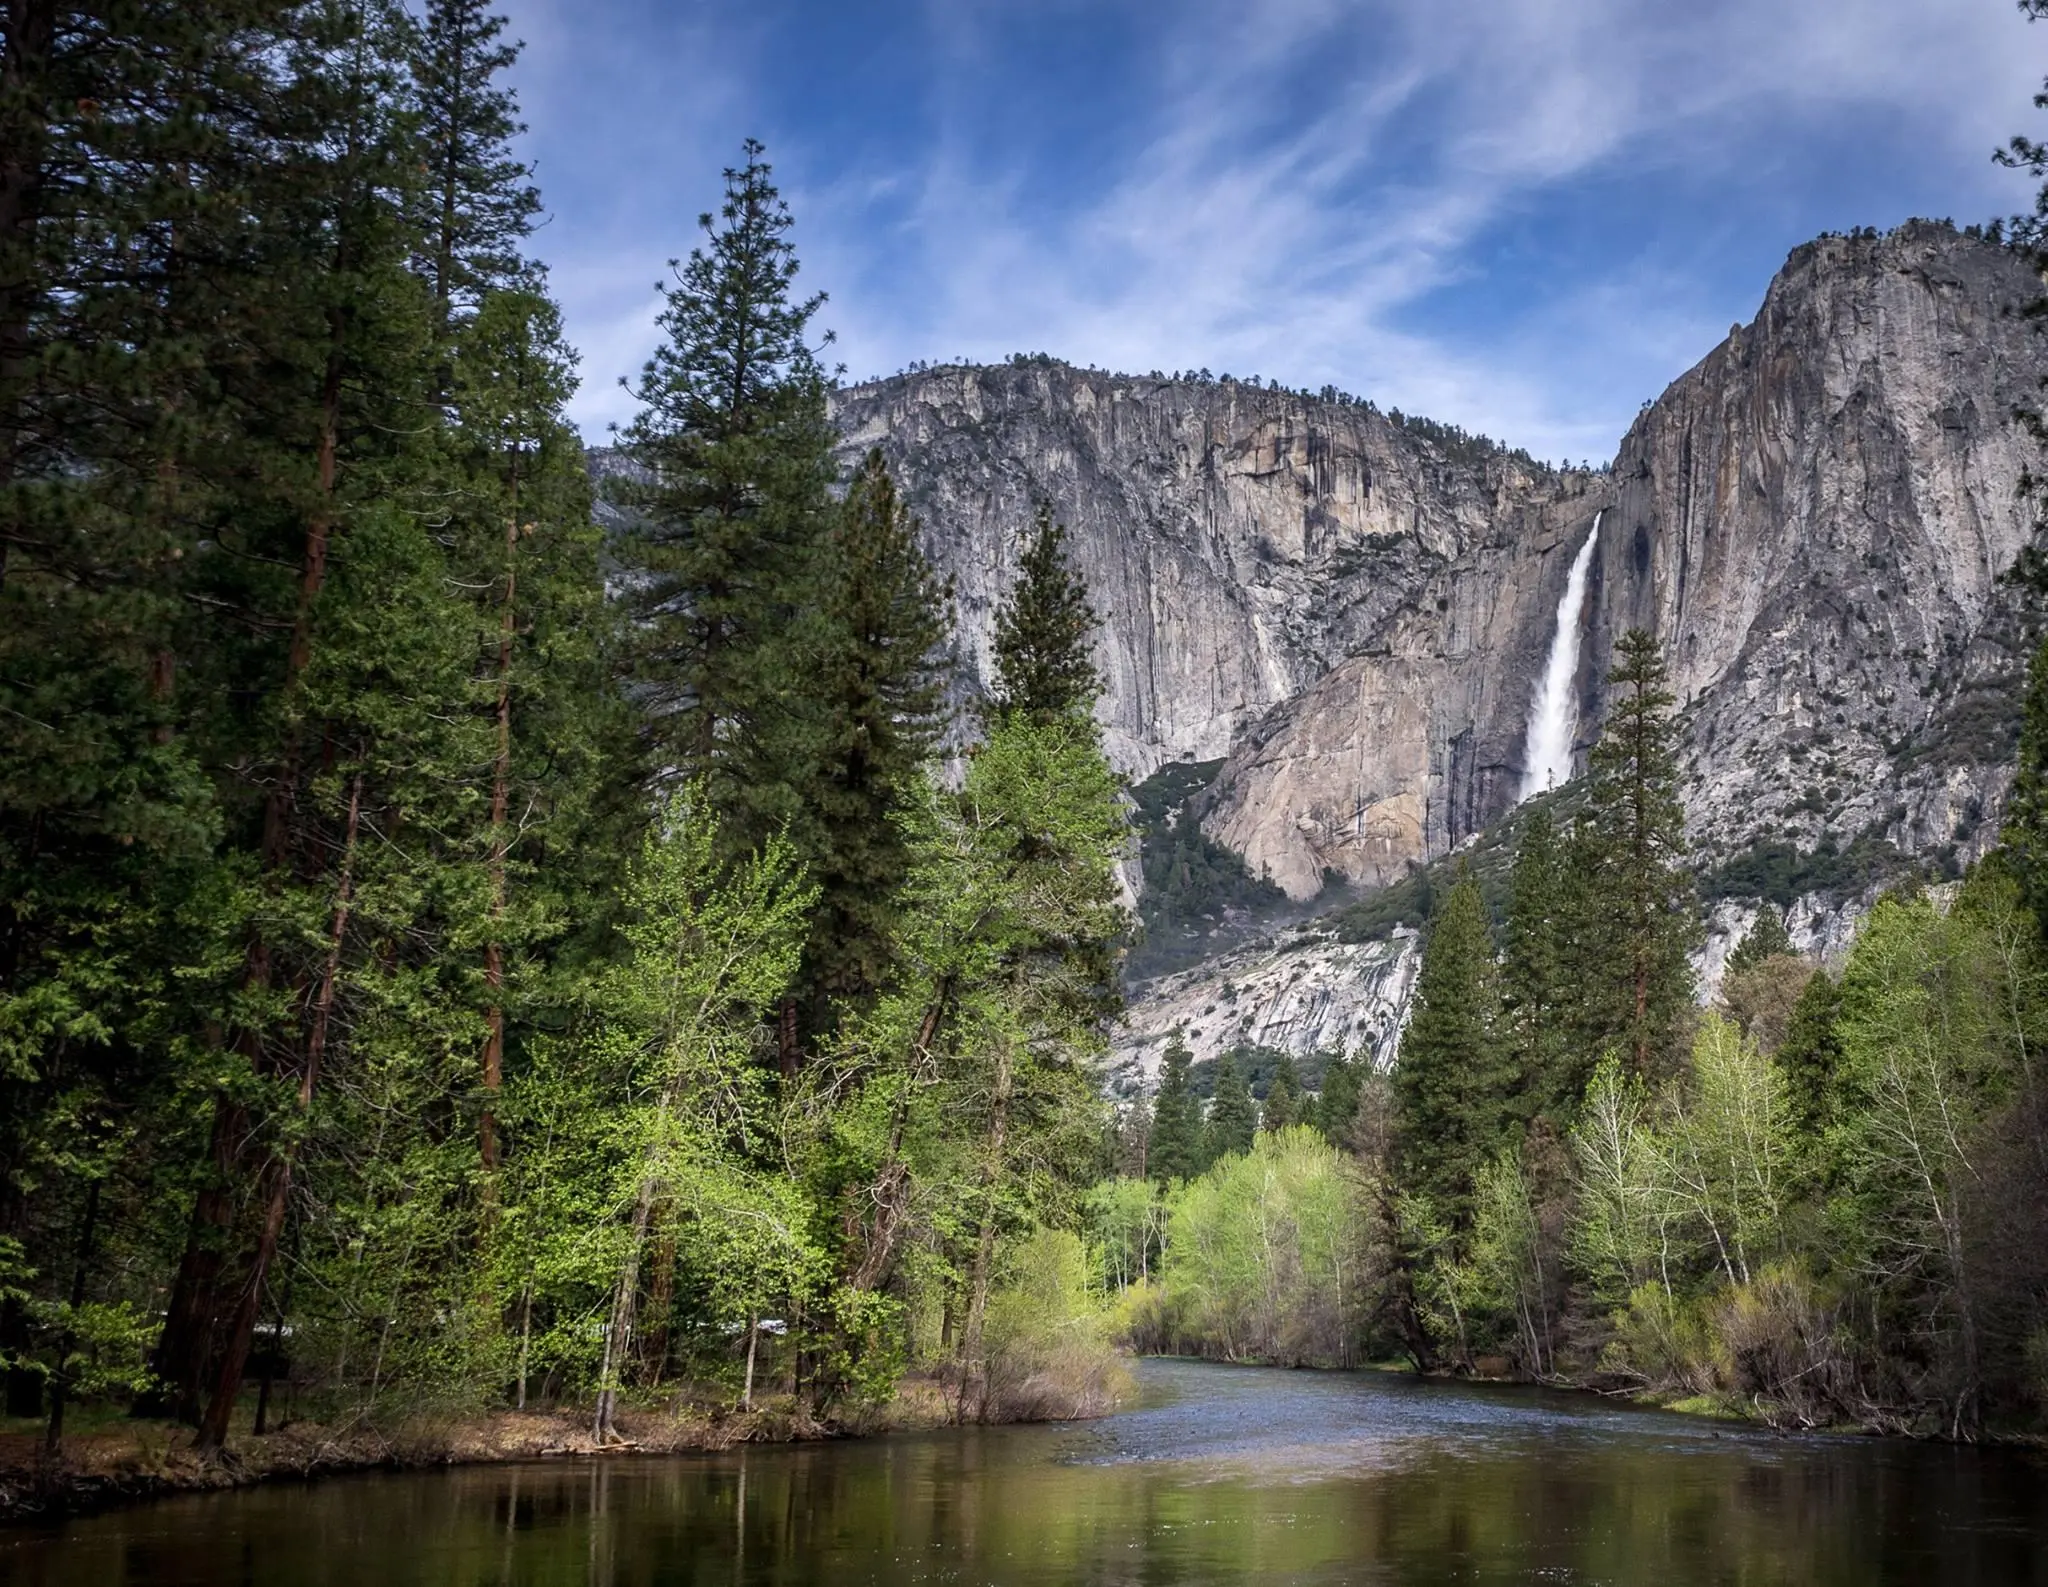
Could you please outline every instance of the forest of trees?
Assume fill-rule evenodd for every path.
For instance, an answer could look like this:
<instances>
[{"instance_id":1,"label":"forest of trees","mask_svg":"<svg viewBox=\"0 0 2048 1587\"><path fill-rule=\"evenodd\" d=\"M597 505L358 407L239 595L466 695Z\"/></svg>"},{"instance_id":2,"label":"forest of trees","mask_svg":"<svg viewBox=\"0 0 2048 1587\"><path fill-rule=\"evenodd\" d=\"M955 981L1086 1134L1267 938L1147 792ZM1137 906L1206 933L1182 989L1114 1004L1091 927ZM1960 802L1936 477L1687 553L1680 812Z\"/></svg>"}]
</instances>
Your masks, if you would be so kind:
<instances>
[{"instance_id":1,"label":"forest of trees","mask_svg":"<svg viewBox=\"0 0 2048 1587\"><path fill-rule=\"evenodd\" d=\"M1953 1437L2039 1428L2048 1417L2048 910L2048 801L2048 647L2036 658L2016 793L2003 843L1955 885L1903 884L1877 901L1838 974L1800 956L1770 902L1729 957L1714 1008L1697 1008L1693 961L1701 926L1684 848L1671 700L1655 643L1638 631L1617 643L1613 707L1591 759L1582 813L1562 832L1540 804L1523 819L1504 920L1497 929L1469 874L1437 899L1411 1016L1390 1074L1346 1064L1308 1105L1276 1080L1254 1139L1249 1096L1226 1105L1221 1077L1207 1126L1186 1100L1186 1051L1169 1049L1154 1097L1125 1127L1148 1146L1145 1170L1098 1188L1089 1201L1107 1281L1122 1292L1127 1329L1142 1347L1302 1365L1402 1359L1418 1367L1598 1385L1796 1425L1851 1425Z\"/></svg>"},{"instance_id":2,"label":"forest of trees","mask_svg":"<svg viewBox=\"0 0 2048 1587\"><path fill-rule=\"evenodd\" d=\"M53 1447L81 1403L186 1421L205 1450L289 1416L374 1418L388 1408L587 1405L600 1441L635 1402L693 1383L744 1405L771 1391L811 1417L850 1415L927 1366L961 1417L999 1415L1086 1298L1075 1208L1100 1168L1104 1112L1088 1067L1114 1009L1125 817L1092 720L1091 613L1049 516L1026 541L997 631L995 687L972 722L946 723L939 680L952 613L880 458L839 477L814 317L762 149L749 142L693 252L673 264L619 497L631 529L601 537L581 442L562 416L578 375L531 239L539 208L505 75L518 53L480 0L239 0L203 6L151 0L123 8L17 7L7 23L0 168L0 1368L7 1416L41 1418ZM950 725L965 771L945 777L936 755Z\"/></svg>"},{"instance_id":3,"label":"forest of trees","mask_svg":"<svg viewBox=\"0 0 2048 1587\"><path fill-rule=\"evenodd\" d=\"M1662 660L1646 633L1618 642L1611 709L1571 822L1525 813L1503 922L1469 876L1437 892L1415 1007L1392 1073L1339 1057L1314 1075L1220 1064L1205 1104L1176 1042L1145 1105L1118 1119L1099 1086L1131 926L1116 877L1135 830L1095 724L1094 613L1049 510L1014 549L987 696L949 720L950 596L880 455L837 465L818 296L799 292L790 218L752 141L669 281L611 486L624 529L598 530L584 448L563 415L579 374L532 238L541 209L505 76L518 54L482 0L159 0L80 9L27 0L10 11L0 92L0 1401L56 1445L81 1411L176 1419L206 1451L287 1420L574 1405L604 1443L641 1408L691 1393L853 1424L922 1372L957 1419L1069 1411L1105 1402L1111 1304L1137 1345L1297 1363L1379 1360L1652 1390L1795 1420L1964 1435L2041 1420L2048 1386L2048 651L2036 661L2005 841L1953 888L1883 898L1838 974L1800 959L1768 905L1704 1011L1693 978L1701 936ZM1152 808L1163 898L1192 919L1257 889L1168 816Z\"/></svg>"}]
</instances>

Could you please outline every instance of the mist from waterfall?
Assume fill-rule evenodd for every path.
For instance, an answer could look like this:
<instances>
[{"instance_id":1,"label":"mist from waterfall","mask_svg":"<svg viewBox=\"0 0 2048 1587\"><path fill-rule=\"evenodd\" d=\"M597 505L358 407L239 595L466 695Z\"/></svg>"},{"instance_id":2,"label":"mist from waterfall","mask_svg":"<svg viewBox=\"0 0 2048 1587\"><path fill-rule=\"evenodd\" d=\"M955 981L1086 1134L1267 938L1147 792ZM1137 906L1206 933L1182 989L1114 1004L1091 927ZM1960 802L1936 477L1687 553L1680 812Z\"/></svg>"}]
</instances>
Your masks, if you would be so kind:
<instances>
[{"instance_id":1,"label":"mist from waterfall","mask_svg":"<svg viewBox=\"0 0 2048 1587\"><path fill-rule=\"evenodd\" d=\"M1580 622L1592 558L1604 516L1604 508L1595 517L1593 529L1573 560L1557 613L1555 633L1532 706L1525 749L1525 771L1520 797L1525 800L1571 779L1577 722L1576 677L1580 646Z\"/></svg>"}]
</instances>

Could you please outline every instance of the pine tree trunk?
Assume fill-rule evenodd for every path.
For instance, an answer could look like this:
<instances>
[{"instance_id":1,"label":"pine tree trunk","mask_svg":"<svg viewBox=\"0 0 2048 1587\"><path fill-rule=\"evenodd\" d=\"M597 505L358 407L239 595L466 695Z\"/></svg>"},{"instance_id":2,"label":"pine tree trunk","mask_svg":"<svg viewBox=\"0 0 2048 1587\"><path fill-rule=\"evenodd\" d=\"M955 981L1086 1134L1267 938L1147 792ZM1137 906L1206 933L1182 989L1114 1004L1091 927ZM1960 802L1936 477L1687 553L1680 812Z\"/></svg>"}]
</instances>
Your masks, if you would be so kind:
<instances>
[{"instance_id":1,"label":"pine tree trunk","mask_svg":"<svg viewBox=\"0 0 2048 1587\"><path fill-rule=\"evenodd\" d=\"M499 1152L495 1104L502 1087L505 1024L503 950L500 935L507 899L508 814L511 761L511 686L515 635L519 468L515 456L505 543L505 593L502 601L497 662L496 747L493 774L490 862L492 935L485 948L486 1036L482 1065L483 1106L479 1120L479 1143L487 1206L494 1206Z\"/></svg>"},{"instance_id":2,"label":"pine tree trunk","mask_svg":"<svg viewBox=\"0 0 2048 1587\"><path fill-rule=\"evenodd\" d=\"M209 1144L209 1179L196 1194L185 1247L151 1366L161 1388L137 1398L134 1414L147 1417L165 1413L184 1423L198 1422L206 1368L212 1358L219 1311L218 1289L235 1216L234 1179L248 1125L247 1110L226 1096L217 1097ZM218 1047L218 1031L211 1045Z\"/></svg>"},{"instance_id":3,"label":"pine tree trunk","mask_svg":"<svg viewBox=\"0 0 2048 1587\"><path fill-rule=\"evenodd\" d=\"M210 1402L201 1423L195 1447L203 1451L217 1450L224 1443L249 1352L268 1274L284 1223L296 1151L295 1141L274 1148L261 1172L263 1219L257 1245L233 1315ZM352 785L329 944L300 1074L295 1110L301 1120L309 1112L325 1051L352 902L353 869L356 855L363 779L359 773Z\"/></svg>"},{"instance_id":4,"label":"pine tree trunk","mask_svg":"<svg viewBox=\"0 0 2048 1587\"><path fill-rule=\"evenodd\" d=\"M154 1355L156 1376L168 1386L171 1409L180 1420L194 1421L219 1329L220 1279L235 1214L234 1182L249 1129L247 1110L224 1094L217 1098L209 1148L215 1182L199 1191L165 1326ZM318 501L308 520L303 548L298 600L281 693L289 698L311 657L313 607L323 589L334 518L342 380L341 341L344 327L339 312L329 315L330 349L322 380L320 431L317 444ZM260 854L264 871L273 878L283 872L295 847L291 832L298 775L298 743L293 736L284 745L281 764L265 802ZM272 971L269 945L253 931L243 973L244 990L260 992L269 986ZM236 1043L254 1070L267 1067L260 1032L245 1030Z\"/></svg>"},{"instance_id":5,"label":"pine tree trunk","mask_svg":"<svg viewBox=\"0 0 2048 1587\"><path fill-rule=\"evenodd\" d=\"M0 56L0 105L13 113L0 120L0 258L19 263L0 273L0 489L12 483L23 438L23 407L31 378L33 309L47 285L32 261L46 178L44 163L49 136L43 81L54 45L60 8L54 0L15 0L9 5L4 56ZM0 588L4 588L12 538L0 531Z\"/></svg>"}]
</instances>

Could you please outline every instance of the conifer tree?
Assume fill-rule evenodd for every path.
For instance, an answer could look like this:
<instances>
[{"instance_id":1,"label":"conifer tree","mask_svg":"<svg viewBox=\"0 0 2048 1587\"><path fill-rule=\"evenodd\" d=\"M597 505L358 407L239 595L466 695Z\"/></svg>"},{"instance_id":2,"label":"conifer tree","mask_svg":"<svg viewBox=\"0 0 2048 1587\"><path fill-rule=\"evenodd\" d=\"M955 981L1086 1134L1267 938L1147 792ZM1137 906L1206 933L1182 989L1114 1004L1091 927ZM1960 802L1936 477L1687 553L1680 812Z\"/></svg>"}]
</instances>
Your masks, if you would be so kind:
<instances>
[{"instance_id":1,"label":"conifer tree","mask_svg":"<svg viewBox=\"0 0 2048 1587\"><path fill-rule=\"evenodd\" d=\"M1568 950L1563 937L1569 923L1566 864L1548 805L1539 804L1523 819L1512 877L1501 972L1502 1032L1516 1071L1519 1113L1526 1118L1545 1112L1560 1113L1574 1104L1583 1086L1570 1057Z\"/></svg>"},{"instance_id":2,"label":"conifer tree","mask_svg":"<svg viewBox=\"0 0 2048 1587\"><path fill-rule=\"evenodd\" d=\"M1148 1165L1149 1176L1163 1184L1195 1176L1200 1170L1203 1155L1201 1106L1191 1087L1192 1055L1177 1029L1163 1053L1157 1089L1153 1100Z\"/></svg>"},{"instance_id":3,"label":"conifer tree","mask_svg":"<svg viewBox=\"0 0 2048 1587\"><path fill-rule=\"evenodd\" d=\"M1620 1042L1637 1072L1645 1074L1677 1062L1695 985L1689 956L1701 938L1697 901L1686 858L1683 808L1679 798L1672 697L1657 642L1638 628L1621 636L1609 682L1615 690L1607 719L1590 757L1590 808L1581 824L1584 844L1578 969L1584 980L1588 1017L1580 1038L1597 1048L1609 1041Z\"/></svg>"},{"instance_id":4,"label":"conifer tree","mask_svg":"<svg viewBox=\"0 0 2048 1587\"><path fill-rule=\"evenodd\" d=\"M636 384L642 410L625 434L627 448L645 474L618 487L635 521L617 543L636 637L629 676L644 713L648 778L702 780L728 839L743 852L798 815L806 770L802 726L785 715L803 695L805 650L793 641L829 524L832 434L825 412L826 377L808 330L825 298L791 299L798 263L788 235L792 223L758 143L748 140L742 165L727 170L721 210L699 217L705 243L679 263L658 323L664 339Z\"/></svg>"},{"instance_id":5,"label":"conifer tree","mask_svg":"<svg viewBox=\"0 0 2048 1587\"><path fill-rule=\"evenodd\" d=\"M0 1239L44 1275L69 1267L84 1207L113 1203L96 1192L144 1098L165 1080L164 1035L190 1007L172 968L188 963L192 939L174 913L210 889L222 825L218 788L201 745L231 737L234 626L199 603L208 516L222 454L240 454L214 363L247 355L262 265L246 183L262 170L266 111L279 85L279 51L233 47L284 39L290 6L228 0L218 6L12 7L0 32L0 602ZM21 1362L29 1349L24 1294L11 1282L0 1297L0 1354ZM41 1382L26 1366L7 1373L9 1412L34 1414ZM134 1024L146 1008L153 1036Z\"/></svg>"},{"instance_id":6,"label":"conifer tree","mask_svg":"<svg viewBox=\"0 0 2048 1587\"><path fill-rule=\"evenodd\" d=\"M1340 1054L1331 1058L1324 1075L1322 1088L1313 1108L1313 1122L1331 1144L1348 1150L1370 1063L1369 1057L1354 1058Z\"/></svg>"},{"instance_id":7,"label":"conifer tree","mask_svg":"<svg viewBox=\"0 0 2048 1587\"><path fill-rule=\"evenodd\" d=\"M999 719L1019 715L1036 720L1048 720L1091 707L1102 686L1091 656L1089 638L1100 622L1089 601L1085 584L1066 559L1066 528L1041 504L1010 595L998 617L993 641L996 673L993 709Z\"/></svg>"},{"instance_id":8,"label":"conifer tree","mask_svg":"<svg viewBox=\"0 0 2048 1587\"><path fill-rule=\"evenodd\" d=\"M1398 1159L1405 1183L1430 1197L1439 1215L1460 1228L1468 1218L1475 1175L1500 1147L1512 1116L1511 1077L1500 1040L1498 983L1490 931L1478 883L1467 872L1443 897L1427 937L1413 1008L1393 1073Z\"/></svg>"},{"instance_id":9,"label":"conifer tree","mask_svg":"<svg viewBox=\"0 0 2048 1587\"><path fill-rule=\"evenodd\" d=\"M232 840L250 856L255 879L218 916L207 1022L227 1043L201 1060L215 1094L212 1136L155 1363L173 1406L199 1422L203 1447L224 1439L292 1196L336 1071L388 1040L383 1075L405 1070L436 1088L428 1058L453 1036L424 1037L443 1011L414 991L392 1004L393 983L439 963L450 924L444 902L467 891L476 858L442 841L463 827L469 771L490 762L488 718L476 711L473 630L442 546L400 503L432 474L432 314L423 283L411 272L410 183L417 172L398 90L405 22L388 3L296 12L288 76L270 111L271 157L245 174L266 279L256 347L217 371L236 417L222 478L232 489L205 527L241 556L206 559L217 608L242 613L262 641L232 658L262 701L235 748ZM410 1014L366 1021L364 1006Z\"/></svg>"},{"instance_id":10,"label":"conifer tree","mask_svg":"<svg viewBox=\"0 0 2048 1587\"><path fill-rule=\"evenodd\" d=\"M1260 1129L1271 1134L1300 1123L1302 1116L1301 1088L1292 1055L1283 1053L1278 1060L1260 1114Z\"/></svg>"},{"instance_id":11,"label":"conifer tree","mask_svg":"<svg viewBox=\"0 0 2048 1587\"><path fill-rule=\"evenodd\" d=\"M506 18L491 14L486 0L428 0L410 47L411 96L425 174L416 199L425 210L416 223L423 250L418 266L430 283L440 335L446 341L460 317L474 311L488 292L523 284L530 271L522 249L541 205L530 167L512 155L511 140L524 131L511 92L497 81L516 61L523 46L502 39Z\"/></svg>"},{"instance_id":12,"label":"conifer tree","mask_svg":"<svg viewBox=\"0 0 2048 1587\"><path fill-rule=\"evenodd\" d=\"M1841 985L1823 969L1815 970L1795 1006L1785 1037L1774 1058L1785 1075L1792 1117L1802 1135L1817 1143L1826 1126L1830 1108L1830 1094L1842 1054L1838 1026L1842 1000Z\"/></svg>"},{"instance_id":13,"label":"conifer tree","mask_svg":"<svg viewBox=\"0 0 2048 1587\"><path fill-rule=\"evenodd\" d=\"M1233 1053L1226 1053L1218 1060L1213 1092L1204 1129L1203 1150L1206 1168L1226 1156L1250 1151L1257 1133L1258 1119L1257 1108L1248 1082Z\"/></svg>"},{"instance_id":14,"label":"conifer tree","mask_svg":"<svg viewBox=\"0 0 2048 1587\"><path fill-rule=\"evenodd\" d=\"M948 593L917 545L917 523L904 506L878 450L858 468L819 563L814 628L817 650L801 718L785 717L802 728L810 747L792 746L791 760L806 760L801 834L820 893L819 914L806 952L802 986L814 1027L827 1021L826 1000L869 996L886 976L896 915L896 893L909 858L901 817L919 796L925 761L938 741L944 700L937 659L948 632Z\"/></svg>"},{"instance_id":15,"label":"conifer tree","mask_svg":"<svg viewBox=\"0 0 2048 1587\"><path fill-rule=\"evenodd\" d=\"M1794 954L1795 950L1781 914L1766 901L1760 908L1756 917L1728 957L1726 968L1730 973L1738 973L1755 968L1769 958Z\"/></svg>"},{"instance_id":16,"label":"conifer tree","mask_svg":"<svg viewBox=\"0 0 2048 1587\"><path fill-rule=\"evenodd\" d=\"M481 935L483 1039L478 1154L487 1174L499 1165L495 1099L503 1083L507 1029L540 945L567 925L559 884L575 873L574 854L596 888L614 881L621 844L593 839L606 818L603 797L623 752L621 717L608 687L598 543L580 443L561 412L575 387L574 354L564 345L558 309L539 291L509 288L487 292L457 334L445 403L453 420L442 461L450 476L443 535L472 602L480 711L488 716L493 743L484 831L483 922L462 924L464 938ZM541 888L537 862L544 853L554 858L556 897Z\"/></svg>"}]
</instances>

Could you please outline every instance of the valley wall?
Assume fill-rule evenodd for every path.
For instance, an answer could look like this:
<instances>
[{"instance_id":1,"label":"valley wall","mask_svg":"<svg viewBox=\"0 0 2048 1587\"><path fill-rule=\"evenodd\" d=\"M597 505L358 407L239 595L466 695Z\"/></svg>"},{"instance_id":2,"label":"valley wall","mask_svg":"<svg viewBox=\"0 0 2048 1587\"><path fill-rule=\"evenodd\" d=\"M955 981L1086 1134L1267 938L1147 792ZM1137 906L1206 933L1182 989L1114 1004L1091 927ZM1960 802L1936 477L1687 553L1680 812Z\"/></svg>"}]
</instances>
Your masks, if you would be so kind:
<instances>
[{"instance_id":1,"label":"valley wall","mask_svg":"<svg viewBox=\"0 0 2048 1587\"><path fill-rule=\"evenodd\" d=\"M2008 775L2024 646L2001 577L2028 539L2032 517L2019 489L2031 446L2008 415L2035 394L2045 365L2040 332L2016 312L2041 286L2014 253L1941 225L1914 222L1886 236L1828 237L1794 250L1757 313L1643 409L1607 471L1556 470L1477 439L1356 404L1240 382L1108 375L1039 358L920 371L835 394L847 459L879 446L903 481L932 557L954 584L961 648L954 686L963 699L986 684L992 619L1041 500L1069 526L1073 556L1103 617L1096 654L1108 687L1099 712L1113 760L1136 780L1175 760L1225 762L1198 808L1207 831L1298 899L1382 885L1452 851L1512 808L1522 773L1528 713L1572 557L1605 511L1587 597L1578 677L1578 765L1601 715L1614 637L1640 623L1664 642L1685 723L1689 822L1706 870L1763 842L1864 847L1896 861L1966 862L1992 838ZM1388 992L1413 976L1381 974L1312 1018L1258 1014L1291 1044L1389 1025ZM1187 1017L1193 982L1141 992L1133 1028ZM1279 989L1251 946L1229 972L1241 1005ZM1841 935L1842 897L1801 901L1817 942Z\"/></svg>"}]
</instances>

